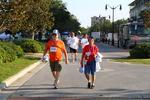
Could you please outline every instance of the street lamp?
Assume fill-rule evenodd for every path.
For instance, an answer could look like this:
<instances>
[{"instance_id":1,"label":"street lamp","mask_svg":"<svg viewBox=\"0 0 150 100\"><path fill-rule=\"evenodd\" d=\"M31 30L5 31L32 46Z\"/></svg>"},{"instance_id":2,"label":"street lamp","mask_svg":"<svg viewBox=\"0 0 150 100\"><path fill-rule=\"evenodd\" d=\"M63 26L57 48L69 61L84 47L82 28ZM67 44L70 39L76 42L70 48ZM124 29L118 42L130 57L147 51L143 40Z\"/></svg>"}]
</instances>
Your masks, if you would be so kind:
<instances>
[{"instance_id":1,"label":"street lamp","mask_svg":"<svg viewBox=\"0 0 150 100\"><path fill-rule=\"evenodd\" d=\"M103 37L104 35L104 42L108 43L107 42L107 37L106 39L107 35L106 37L107 34L106 29L106 23L107 17L108 17L110 21L110 15L106 16L104 16L104 30L103 30L104 32Z\"/></svg>"},{"instance_id":2,"label":"street lamp","mask_svg":"<svg viewBox=\"0 0 150 100\"><path fill-rule=\"evenodd\" d=\"M114 47L114 11L118 6L121 11L122 9L122 8L121 4L115 7L114 6L112 7L106 4L105 7L106 11L108 8L108 7L112 9L112 44Z\"/></svg>"}]
</instances>

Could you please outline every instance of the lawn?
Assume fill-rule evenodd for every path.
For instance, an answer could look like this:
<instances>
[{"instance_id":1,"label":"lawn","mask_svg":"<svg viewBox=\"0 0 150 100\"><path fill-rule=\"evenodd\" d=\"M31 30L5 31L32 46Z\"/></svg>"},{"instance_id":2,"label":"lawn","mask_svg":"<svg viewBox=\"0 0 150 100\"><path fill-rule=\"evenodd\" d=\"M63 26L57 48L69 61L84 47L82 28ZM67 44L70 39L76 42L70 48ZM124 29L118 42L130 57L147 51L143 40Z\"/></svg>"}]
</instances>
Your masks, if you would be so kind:
<instances>
[{"instance_id":1,"label":"lawn","mask_svg":"<svg viewBox=\"0 0 150 100\"><path fill-rule=\"evenodd\" d=\"M38 58L30 57L22 57L24 58L20 58L14 61L15 62L4 63L0 63L0 83L11 76L15 74L26 67L33 63L34 63L39 60Z\"/></svg>"},{"instance_id":2,"label":"lawn","mask_svg":"<svg viewBox=\"0 0 150 100\"><path fill-rule=\"evenodd\" d=\"M119 62L126 62L136 64L146 64L150 65L150 59L133 59L129 58L125 58L123 59L115 59L112 61Z\"/></svg>"}]
</instances>

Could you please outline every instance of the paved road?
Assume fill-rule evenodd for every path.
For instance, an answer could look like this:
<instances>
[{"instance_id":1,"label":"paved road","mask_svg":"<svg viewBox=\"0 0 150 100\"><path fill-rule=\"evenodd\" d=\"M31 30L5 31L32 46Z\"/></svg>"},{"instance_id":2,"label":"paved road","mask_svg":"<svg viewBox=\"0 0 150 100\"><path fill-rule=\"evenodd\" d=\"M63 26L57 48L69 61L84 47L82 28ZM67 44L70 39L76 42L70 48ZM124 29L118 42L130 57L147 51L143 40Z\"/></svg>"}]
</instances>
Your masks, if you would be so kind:
<instances>
[{"instance_id":1,"label":"paved road","mask_svg":"<svg viewBox=\"0 0 150 100\"><path fill-rule=\"evenodd\" d=\"M61 75L60 84L59 83L60 88L56 90L57 89L53 89L53 79L52 75L50 71L49 64L43 67L39 66L35 70L30 72L25 76L24 77L13 84L8 88L1 91L1 95L0 96L4 98L4 97L9 95L9 99L7 100L50 100L48 99L57 100L82 100L80 99L87 100L123 100L128 100L132 99L137 100L150 100L150 77L149 79L150 73L150 66L148 65L137 65L133 64L121 63L112 62L109 58L124 57L130 56L129 55L127 51L128 50L124 50L116 48L111 47L107 45L102 44L98 44L98 46L100 46L102 52L105 57L101 65L103 69L99 72L97 74L96 87L93 89L88 89L86 88L87 84L87 82L83 74L79 73L78 69L80 66L78 61L74 63L70 63L67 65L62 62L63 68ZM80 58L80 54L78 57ZM109 50L110 52L107 51Z\"/></svg>"}]
</instances>

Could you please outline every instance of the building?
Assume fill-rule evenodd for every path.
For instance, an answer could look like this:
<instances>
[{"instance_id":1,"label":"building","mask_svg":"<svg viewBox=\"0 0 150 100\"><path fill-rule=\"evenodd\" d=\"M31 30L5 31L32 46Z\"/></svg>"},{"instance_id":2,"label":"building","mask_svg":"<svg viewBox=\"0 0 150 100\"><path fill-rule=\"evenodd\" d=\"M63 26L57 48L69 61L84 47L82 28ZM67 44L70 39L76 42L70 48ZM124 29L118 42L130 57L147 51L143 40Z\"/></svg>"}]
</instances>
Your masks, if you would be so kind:
<instances>
[{"instance_id":1,"label":"building","mask_svg":"<svg viewBox=\"0 0 150 100\"><path fill-rule=\"evenodd\" d=\"M136 44L149 43L150 43L150 31L149 27L148 29L144 27L143 19L140 17L140 13L145 10L150 10L150 0L135 0L129 4L130 8L130 15L129 22L125 24L120 25L119 32L119 45L122 47L126 48L130 47L134 47Z\"/></svg>"},{"instance_id":2,"label":"building","mask_svg":"<svg viewBox=\"0 0 150 100\"><path fill-rule=\"evenodd\" d=\"M96 17L98 16L95 16L91 17L91 26L93 26L98 23L103 22L105 19L105 17L100 17L102 16Z\"/></svg>"},{"instance_id":3,"label":"building","mask_svg":"<svg viewBox=\"0 0 150 100\"><path fill-rule=\"evenodd\" d=\"M145 6L149 3L150 3L150 0L134 0L133 2L129 4L130 8L130 20L133 21L137 21L137 22L141 20L139 19L141 19L139 15L141 12L141 11L146 10L150 10L150 7L149 6Z\"/></svg>"}]
</instances>

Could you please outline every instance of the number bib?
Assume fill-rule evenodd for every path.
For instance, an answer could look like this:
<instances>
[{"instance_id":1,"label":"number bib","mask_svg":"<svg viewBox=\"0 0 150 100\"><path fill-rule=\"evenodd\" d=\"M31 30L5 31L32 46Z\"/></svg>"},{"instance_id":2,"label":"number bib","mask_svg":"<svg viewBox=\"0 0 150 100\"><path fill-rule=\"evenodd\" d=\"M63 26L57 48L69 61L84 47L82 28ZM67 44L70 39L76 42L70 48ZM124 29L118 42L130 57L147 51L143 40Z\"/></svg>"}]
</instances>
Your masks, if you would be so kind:
<instances>
[{"instance_id":1,"label":"number bib","mask_svg":"<svg viewBox=\"0 0 150 100\"><path fill-rule=\"evenodd\" d=\"M50 47L50 52L56 52L57 51L57 47Z\"/></svg>"},{"instance_id":2,"label":"number bib","mask_svg":"<svg viewBox=\"0 0 150 100\"><path fill-rule=\"evenodd\" d=\"M91 54L91 52L86 52L86 54L85 52L86 56L90 56Z\"/></svg>"}]
</instances>

